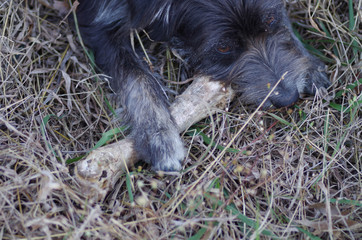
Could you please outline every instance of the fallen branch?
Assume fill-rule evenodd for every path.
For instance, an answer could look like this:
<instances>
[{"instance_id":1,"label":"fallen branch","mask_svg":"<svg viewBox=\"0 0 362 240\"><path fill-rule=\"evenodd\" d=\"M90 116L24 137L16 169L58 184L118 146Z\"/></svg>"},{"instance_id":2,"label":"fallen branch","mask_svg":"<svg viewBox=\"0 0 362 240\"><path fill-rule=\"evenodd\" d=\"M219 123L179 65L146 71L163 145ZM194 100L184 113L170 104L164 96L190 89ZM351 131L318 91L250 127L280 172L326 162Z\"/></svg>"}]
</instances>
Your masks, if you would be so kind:
<instances>
[{"instance_id":1,"label":"fallen branch","mask_svg":"<svg viewBox=\"0 0 362 240\"><path fill-rule=\"evenodd\" d=\"M75 170L75 178L82 186L84 194L91 198L95 198L99 200L104 199L105 195L114 185L125 168L132 165L139 160L137 154L134 150L132 140L125 139L95 150L90 153L86 159L77 163ZM180 96L178 96L170 108L171 113L175 120L180 132L184 131L193 124L214 113L219 109L224 108L234 95L230 87L226 87L221 83L216 81L212 81L207 77L198 77L193 82Z\"/></svg>"}]
</instances>

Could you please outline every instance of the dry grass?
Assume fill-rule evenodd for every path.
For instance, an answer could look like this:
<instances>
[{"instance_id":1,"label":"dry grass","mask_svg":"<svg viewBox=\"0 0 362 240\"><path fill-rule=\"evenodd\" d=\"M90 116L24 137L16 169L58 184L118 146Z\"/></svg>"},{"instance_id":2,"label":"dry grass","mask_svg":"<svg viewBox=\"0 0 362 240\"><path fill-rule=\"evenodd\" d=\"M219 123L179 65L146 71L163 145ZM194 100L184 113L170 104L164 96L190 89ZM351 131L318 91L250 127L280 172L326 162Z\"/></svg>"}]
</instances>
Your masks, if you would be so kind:
<instances>
[{"instance_id":1,"label":"dry grass","mask_svg":"<svg viewBox=\"0 0 362 240\"><path fill-rule=\"evenodd\" d=\"M199 123L183 134L189 152L183 172L176 176L159 176L149 171L149 167L143 164L122 175L117 186L102 204L85 198L72 177L73 165L69 163L86 154L99 140L104 132L118 127L114 122L104 92L106 85L97 80L83 51L69 27L55 12L42 6L36 1L6 0L0 2L0 77L0 239L250 239L362 239L361 164L362 152L361 81L361 0L288 1L291 16L306 43L326 61L333 86L330 90L330 101L312 100L299 102L297 107L287 111L261 112L240 132L252 110L243 108L236 100L229 109ZM112 138L123 138L121 133Z\"/></svg>"}]
</instances>

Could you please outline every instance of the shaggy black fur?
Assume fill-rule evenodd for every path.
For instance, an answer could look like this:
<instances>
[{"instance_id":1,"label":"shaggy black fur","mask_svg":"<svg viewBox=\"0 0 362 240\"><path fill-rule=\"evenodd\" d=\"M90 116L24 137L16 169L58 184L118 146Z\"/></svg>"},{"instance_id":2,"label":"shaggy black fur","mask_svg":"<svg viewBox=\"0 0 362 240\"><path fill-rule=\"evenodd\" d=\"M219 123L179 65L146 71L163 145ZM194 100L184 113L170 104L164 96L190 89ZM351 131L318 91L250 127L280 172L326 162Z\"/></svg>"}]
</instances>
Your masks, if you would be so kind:
<instances>
[{"instance_id":1,"label":"shaggy black fur","mask_svg":"<svg viewBox=\"0 0 362 240\"><path fill-rule=\"evenodd\" d=\"M179 50L194 74L210 75L214 80L226 81L232 84L245 104L259 105L282 75L287 72L286 78L280 83L264 105L264 108L288 106L296 102L302 93L314 94L319 87L329 87L329 82L323 70L325 65L307 52L293 33L282 0L81 0L76 13L83 40L94 51L97 65L107 74L112 77L111 86L119 95L129 117L136 149L141 158L151 163L155 170L176 171L181 169L181 163L185 155L184 148L173 120L169 113L167 99L159 83L144 60L144 53L139 49L133 47L130 35L133 30L145 30L153 41L166 42L172 47Z\"/></svg>"}]
</instances>

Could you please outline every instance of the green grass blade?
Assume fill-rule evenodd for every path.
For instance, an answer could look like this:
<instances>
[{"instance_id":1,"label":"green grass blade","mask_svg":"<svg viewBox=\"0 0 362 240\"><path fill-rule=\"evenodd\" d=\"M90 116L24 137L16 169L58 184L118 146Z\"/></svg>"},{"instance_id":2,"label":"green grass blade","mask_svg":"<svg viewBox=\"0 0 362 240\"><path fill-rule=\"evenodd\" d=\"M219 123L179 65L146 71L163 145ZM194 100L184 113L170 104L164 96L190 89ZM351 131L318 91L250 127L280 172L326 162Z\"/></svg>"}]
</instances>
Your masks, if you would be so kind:
<instances>
[{"instance_id":1,"label":"green grass blade","mask_svg":"<svg viewBox=\"0 0 362 240\"><path fill-rule=\"evenodd\" d=\"M189 240L197 240L202 239L202 238L206 232L208 230L205 228L201 228L196 234L188 239Z\"/></svg>"},{"instance_id":2,"label":"green grass blade","mask_svg":"<svg viewBox=\"0 0 362 240\"><path fill-rule=\"evenodd\" d=\"M57 155L53 148L48 140L46 132L46 126L48 123L51 117L59 118L57 116L53 114L48 114L50 115L45 116L42 121L40 129L41 129L41 132L44 139L44 141L49 149L50 149L54 156L56 157Z\"/></svg>"},{"instance_id":3,"label":"green grass blade","mask_svg":"<svg viewBox=\"0 0 362 240\"><path fill-rule=\"evenodd\" d=\"M344 204L350 205L353 206L362 207L362 201L353 200L345 199L331 199L329 200L331 203Z\"/></svg>"},{"instance_id":4,"label":"green grass blade","mask_svg":"<svg viewBox=\"0 0 362 240\"><path fill-rule=\"evenodd\" d=\"M225 210L226 210L236 217L243 223L252 228L256 230L259 228L259 224L255 221L253 220L241 213L239 211L233 204L228 204L230 205L225 206ZM205 197L210 199L213 201L217 202L217 203L219 207L224 206L225 203L222 201L217 199L209 194L205 193ZM262 234L265 236L266 236L270 237L274 239L278 239L279 238L275 235L269 230L264 229L261 233Z\"/></svg>"},{"instance_id":5,"label":"green grass blade","mask_svg":"<svg viewBox=\"0 0 362 240\"><path fill-rule=\"evenodd\" d=\"M309 237L310 237L311 240L320 240L322 239L314 235L308 231L303 229L304 228L298 227L296 228L301 232L305 234Z\"/></svg>"},{"instance_id":6,"label":"green grass blade","mask_svg":"<svg viewBox=\"0 0 362 240\"><path fill-rule=\"evenodd\" d=\"M133 203L134 201L134 197L132 189L133 189L132 186L130 175L130 173L128 172L126 172L126 184L127 190L129 197L130 203Z\"/></svg>"},{"instance_id":7,"label":"green grass blade","mask_svg":"<svg viewBox=\"0 0 362 240\"><path fill-rule=\"evenodd\" d=\"M288 126L293 127L295 126L291 123L290 123L284 119L272 113L269 113L267 114L274 118L281 123Z\"/></svg>"},{"instance_id":8,"label":"green grass blade","mask_svg":"<svg viewBox=\"0 0 362 240\"><path fill-rule=\"evenodd\" d=\"M108 131L104 133L103 133L101 138L91 150L91 151L96 149L106 144L108 144L106 143L115 137L115 136L125 130L126 127L118 127L120 128L115 128Z\"/></svg>"}]
</instances>

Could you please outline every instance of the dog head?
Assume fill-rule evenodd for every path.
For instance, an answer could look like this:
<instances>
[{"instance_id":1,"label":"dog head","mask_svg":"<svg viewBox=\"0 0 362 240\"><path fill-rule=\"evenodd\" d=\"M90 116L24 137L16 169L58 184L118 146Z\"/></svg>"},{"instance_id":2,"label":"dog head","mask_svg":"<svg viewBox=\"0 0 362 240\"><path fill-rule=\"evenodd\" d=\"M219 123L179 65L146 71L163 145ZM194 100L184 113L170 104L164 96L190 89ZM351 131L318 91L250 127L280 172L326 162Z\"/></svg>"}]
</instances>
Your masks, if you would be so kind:
<instances>
[{"instance_id":1,"label":"dog head","mask_svg":"<svg viewBox=\"0 0 362 240\"><path fill-rule=\"evenodd\" d=\"M193 1L182 1L168 13L167 18L170 28L167 32L171 33L175 47L182 50L187 62L197 73L211 76L217 80L227 81L234 85L244 103L254 105L260 104L269 93L274 86L278 83L276 88L264 104L264 108L289 106L298 100L301 94L314 94L318 88L330 86L328 80L323 70L325 65L307 52L299 41L294 35L282 1L278 0L215 0L211 1L205 0L195 0ZM284 74L285 78L278 82Z\"/></svg>"}]
</instances>

